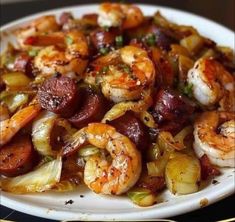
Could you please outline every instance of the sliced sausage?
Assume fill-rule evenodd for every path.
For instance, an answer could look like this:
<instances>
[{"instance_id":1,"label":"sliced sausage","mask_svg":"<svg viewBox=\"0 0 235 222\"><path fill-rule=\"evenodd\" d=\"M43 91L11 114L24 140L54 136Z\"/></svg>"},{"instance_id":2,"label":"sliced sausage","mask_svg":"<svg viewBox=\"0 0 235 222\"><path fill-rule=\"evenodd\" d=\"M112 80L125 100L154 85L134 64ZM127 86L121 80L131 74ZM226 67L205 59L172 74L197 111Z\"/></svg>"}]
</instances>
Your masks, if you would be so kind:
<instances>
[{"instance_id":1,"label":"sliced sausage","mask_svg":"<svg viewBox=\"0 0 235 222\"><path fill-rule=\"evenodd\" d=\"M201 176L202 180L205 180L209 178L210 177L212 177L220 175L221 173L218 168L217 168L213 165L212 164L209 159L207 155L205 154L198 160L200 160L201 170Z\"/></svg>"},{"instance_id":2,"label":"sliced sausage","mask_svg":"<svg viewBox=\"0 0 235 222\"><path fill-rule=\"evenodd\" d=\"M35 165L37 161L37 155L33 148L30 138L27 136L21 136L23 135L13 138L12 142L11 142L0 148L0 174L10 177L17 176L26 173L32 169Z\"/></svg>"},{"instance_id":3,"label":"sliced sausage","mask_svg":"<svg viewBox=\"0 0 235 222\"><path fill-rule=\"evenodd\" d=\"M154 99L153 108L154 112L154 116L157 122L160 123L164 121L174 121L179 122L183 119L188 119L189 117L193 112L195 108L194 104L188 99L184 96L173 90L169 89L160 89L158 93L156 95Z\"/></svg>"},{"instance_id":4,"label":"sliced sausage","mask_svg":"<svg viewBox=\"0 0 235 222\"><path fill-rule=\"evenodd\" d=\"M77 185L81 184L83 180L82 177L83 179L84 164L83 166L84 162L81 164L80 161L79 157L75 154L76 155L71 155L67 157L63 158L63 163L61 177L61 181L66 180L71 182Z\"/></svg>"},{"instance_id":5,"label":"sliced sausage","mask_svg":"<svg viewBox=\"0 0 235 222\"><path fill-rule=\"evenodd\" d=\"M25 53L21 53L23 54L18 55L15 60L14 63L14 70L18 71L25 72L26 67L28 63L31 59L31 57Z\"/></svg>"},{"instance_id":6,"label":"sliced sausage","mask_svg":"<svg viewBox=\"0 0 235 222\"><path fill-rule=\"evenodd\" d=\"M88 24L92 26L97 26L98 24L98 14L94 13L89 13L91 14L85 14L82 16L82 20L85 20L86 22L86 24Z\"/></svg>"},{"instance_id":7,"label":"sliced sausage","mask_svg":"<svg viewBox=\"0 0 235 222\"><path fill-rule=\"evenodd\" d=\"M100 121L103 117L108 108L107 103L107 101L103 95L96 92L90 88L89 87L84 88L86 87L80 89L80 93L81 95L82 101L77 111L73 116L69 118L69 120L75 127L80 128L86 127L88 123L93 122Z\"/></svg>"},{"instance_id":8,"label":"sliced sausage","mask_svg":"<svg viewBox=\"0 0 235 222\"><path fill-rule=\"evenodd\" d=\"M59 20L59 24L62 26L67 23L70 22L68 21L74 19L72 14L69 12L64 12L60 15Z\"/></svg>"},{"instance_id":9,"label":"sliced sausage","mask_svg":"<svg viewBox=\"0 0 235 222\"><path fill-rule=\"evenodd\" d=\"M76 85L75 81L68 77L67 77L59 75L52 77L44 82L38 91L38 96L41 107L45 109L60 115L64 117L69 117L74 114L75 111L80 97L78 91L77 85Z\"/></svg>"},{"instance_id":10,"label":"sliced sausage","mask_svg":"<svg viewBox=\"0 0 235 222\"><path fill-rule=\"evenodd\" d=\"M170 48L171 44L176 43L177 43L177 39L175 38L174 33L170 32L170 30L159 27L155 26L157 25L151 25L148 31L151 33L155 33L154 34L156 37L156 45L160 48L164 50L170 50Z\"/></svg>"},{"instance_id":11,"label":"sliced sausage","mask_svg":"<svg viewBox=\"0 0 235 222\"><path fill-rule=\"evenodd\" d=\"M150 138L149 136L147 127L136 117L135 118L134 113L130 112L127 112L126 114L112 121L111 121L107 123L109 124L116 128L117 131L126 136L133 142L135 143L138 149L142 151L146 150L149 146L150 142Z\"/></svg>"},{"instance_id":12,"label":"sliced sausage","mask_svg":"<svg viewBox=\"0 0 235 222\"><path fill-rule=\"evenodd\" d=\"M165 181L164 177L152 176L147 175L138 182L137 186L143 188L150 190L152 193L156 193L160 191L165 188Z\"/></svg>"},{"instance_id":13,"label":"sliced sausage","mask_svg":"<svg viewBox=\"0 0 235 222\"><path fill-rule=\"evenodd\" d=\"M115 42L115 38L118 34L118 30L114 28L112 28L108 31L105 30L100 28L91 33L90 38L91 36L91 41L95 48L98 49L102 48L103 47L108 47L113 46Z\"/></svg>"}]
</instances>

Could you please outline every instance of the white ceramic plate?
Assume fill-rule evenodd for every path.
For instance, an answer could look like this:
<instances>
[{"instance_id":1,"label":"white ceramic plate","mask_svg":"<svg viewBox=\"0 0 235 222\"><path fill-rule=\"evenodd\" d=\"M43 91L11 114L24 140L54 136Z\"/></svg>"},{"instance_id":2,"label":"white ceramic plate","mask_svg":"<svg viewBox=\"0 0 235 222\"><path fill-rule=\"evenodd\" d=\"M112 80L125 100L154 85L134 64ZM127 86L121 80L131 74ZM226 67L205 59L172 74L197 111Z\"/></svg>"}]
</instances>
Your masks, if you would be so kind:
<instances>
[{"instance_id":1,"label":"white ceramic plate","mask_svg":"<svg viewBox=\"0 0 235 222\"><path fill-rule=\"evenodd\" d=\"M136 219L165 218L181 214L200 208L206 204L210 204L220 200L232 194L235 188L235 178L234 169L224 169L222 175L215 179L220 182L215 185L209 185L198 192L193 194L182 196L172 196L169 191L163 192L159 198L162 202L151 207L141 208L136 206L126 197L110 197L101 195L97 195L85 188L81 188L79 191L68 193L44 193L29 195L15 195L3 192L1 194L1 204L16 210L29 214L52 219L63 220L109 220L132 219ZM158 10L169 19L177 23L182 24L191 25L197 28L200 33L214 40L219 44L234 47L234 32L233 32L222 26L204 18L184 12L172 9L147 5L139 5L146 15L151 15ZM80 6L58 9L36 14L20 20L11 23L3 27L2 30L5 34L1 35L1 50L5 48L7 41L14 40L13 36L5 35L26 22L31 20L38 16L49 14L54 14L58 15L65 11L71 11L76 17L80 17L83 13L97 12L97 5L78 5ZM71 199L75 202L72 204L65 205L65 202Z\"/></svg>"}]
</instances>

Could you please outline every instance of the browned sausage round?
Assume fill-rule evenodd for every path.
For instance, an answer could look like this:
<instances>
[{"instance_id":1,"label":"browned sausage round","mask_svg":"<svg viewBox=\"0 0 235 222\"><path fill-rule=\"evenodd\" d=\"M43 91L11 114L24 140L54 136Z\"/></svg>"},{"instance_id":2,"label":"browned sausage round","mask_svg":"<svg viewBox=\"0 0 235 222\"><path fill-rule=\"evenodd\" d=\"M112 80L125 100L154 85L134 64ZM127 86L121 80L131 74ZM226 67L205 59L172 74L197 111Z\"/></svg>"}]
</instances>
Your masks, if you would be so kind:
<instances>
[{"instance_id":1,"label":"browned sausage round","mask_svg":"<svg viewBox=\"0 0 235 222\"><path fill-rule=\"evenodd\" d=\"M36 164L37 160L37 155L33 148L30 138L26 136L21 136L14 137L12 141L13 142L11 142L0 148L0 174L10 177L17 176L26 173L31 170L34 165Z\"/></svg>"},{"instance_id":2,"label":"browned sausage round","mask_svg":"<svg viewBox=\"0 0 235 222\"><path fill-rule=\"evenodd\" d=\"M105 29L99 29L91 33L90 38L91 36L91 41L95 48L98 49L102 48L103 47L109 47L113 45L114 45L115 41L115 37L118 35L118 31L115 29L111 29L108 31L103 30Z\"/></svg>"},{"instance_id":3,"label":"browned sausage round","mask_svg":"<svg viewBox=\"0 0 235 222\"><path fill-rule=\"evenodd\" d=\"M59 24L63 26L64 25L70 21L68 20L72 20L73 19L73 15L69 12L64 12L60 15L59 20Z\"/></svg>"},{"instance_id":4,"label":"browned sausage round","mask_svg":"<svg viewBox=\"0 0 235 222\"><path fill-rule=\"evenodd\" d=\"M142 151L146 150L149 146L150 142L150 138L149 136L147 127L136 117L135 118L134 113L130 112L127 112L126 114L112 121L108 122L108 124L109 124L116 128L117 131L126 136L130 138L131 141L135 143L138 149Z\"/></svg>"},{"instance_id":5,"label":"browned sausage round","mask_svg":"<svg viewBox=\"0 0 235 222\"><path fill-rule=\"evenodd\" d=\"M161 28L154 25L150 26L150 27L148 31L151 33L155 33L154 34L156 38L156 45L160 48L164 50L170 50L171 43L172 44L177 42L177 41L176 37L175 37L173 32L172 32L167 29Z\"/></svg>"},{"instance_id":6,"label":"browned sausage round","mask_svg":"<svg viewBox=\"0 0 235 222\"><path fill-rule=\"evenodd\" d=\"M54 77L52 77L45 81L39 89L38 92L38 96L40 104L44 109L51 111L55 113L59 114L64 117L70 117L75 111L80 97L78 94L78 89L76 84L75 81L68 77L58 75Z\"/></svg>"},{"instance_id":7,"label":"browned sausage round","mask_svg":"<svg viewBox=\"0 0 235 222\"><path fill-rule=\"evenodd\" d=\"M69 120L75 127L80 128L87 126L88 123L93 122L100 121L103 117L108 108L107 105L107 101L102 94L100 94L96 92L90 88L89 87L85 88L85 87L80 89L80 93L82 100L80 106L77 111L73 116L69 118Z\"/></svg>"},{"instance_id":8,"label":"browned sausage round","mask_svg":"<svg viewBox=\"0 0 235 222\"><path fill-rule=\"evenodd\" d=\"M138 181L137 186L143 188L145 188L149 190L153 193L156 193L160 191L165 188L165 181L164 177L152 176L147 175L145 176Z\"/></svg>"},{"instance_id":9,"label":"browned sausage round","mask_svg":"<svg viewBox=\"0 0 235 222\"><path fill-rule=\"evenodd\" d=\"M161 89L157 94L154 99L153 110L155 118L156 119L158 123L160 123L164 121L173 121L180 122L180 120L184 119L188 119L189 117L193 112L195 107L193 103L186 97L173 90L169 89Z\"/></svg>"}]
</instances>

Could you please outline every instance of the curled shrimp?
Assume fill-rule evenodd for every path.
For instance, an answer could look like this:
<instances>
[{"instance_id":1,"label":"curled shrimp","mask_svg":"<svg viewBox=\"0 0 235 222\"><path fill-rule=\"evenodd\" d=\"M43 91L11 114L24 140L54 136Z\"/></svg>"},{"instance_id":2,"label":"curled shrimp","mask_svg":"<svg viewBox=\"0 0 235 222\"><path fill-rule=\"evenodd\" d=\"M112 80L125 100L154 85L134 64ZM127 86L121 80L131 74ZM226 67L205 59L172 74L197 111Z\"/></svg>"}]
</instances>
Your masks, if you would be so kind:
<instances>
[{"instance_id":1,"label":"curled shrimp","mask_svg":"<svg viewBox=\"0 0 235 222\"><path fill-rule=\"evenodd\" d=\"M34 65L39 71L45 75L50 75L58 72L62 74L73 73L80 75L82 74L86 67L88 62L88 45L85 36L81 32L73 30L65 33L61 32L57 32L46 35L37 36L32 38L28 43L32 45L43 46L47 46L40 50L38 54L34 59Z\"/></svg>"},{"instance_id":2,"label":"curled shrimp","mask_svg":"<svg viewBox=\"0 0 235 222\"><path fill-rule=\"evenodd\" d=\"M106 124L100 123L91 123L86 127L80 130L73 135L70 141L65 146L63 150L63 155L68 155L74 152L85 144L88 143L97 147L100 149L106 149L109 153L112 158L112 162L100 155L91 156L87 161L85 165L84 174L84 181L87 186L93 191L97 193L119 195L129 190L137 181L140 175L141 169L141 156L135 145L125 136L119 133L112 127Z\"/></svg>"},{"instance_id":3,"label":"curled shrimp","mask_svg":"<svg viewBox=\"0 0 235 222\"><path fill-rule=\"evenodd\" d=\"M210 112L206 112L202 114L197 120L195 124L194 136L195 140L194 145L194 149L197 155L200 157L206 154L212 163L219 166L224 167L235 167L235 142L234 144L235 138L235 113L226 112L212 111Z\"/></svg>"},{"instance_id":4,"label":"curled shrimp","mask_svg":"<svg viewBox=\"0 0 235 222\"><path fill-rule=\"evenodd\" d=\"M5 144L10 141L13 136L22 128L39 114L41 108L39 105L39 104L34 103L18 111L11 117L0 122L0 146L4 145Z\"/></svg>"},{"instance_id":5,"label":"curled shrimp","mask_svg":"<svg viewBox=\"0 0 235 222\"><path fill-rule=\"evenodd\" d=\"M21 47L22 47L24 48L28 46L25 43L25 41L28 37L38 35L40 34L53 32L59 30L59 25L57 24L55 16L51 15L46 15L48 16L43 16L36 19L31 22L24 27L21 28L16 31L16 33L17 39Z\"/></svg>"},{"instance_id":6,"label":"curled shrimp","mask_svg":"<svg viewBox=\"0 0 235 222\"><path fill-rule=\"evenodd\" d=\"M137 6L125 4L109 3L104 3L100 5L99 10L98 23L100 26L113 27L120 27L124 29L134 28L135 27L141 24L144 20L144 16L140 9Z\"/></svg>"},{"instance_id":7,"label":"curled shrimp","mask_svg":"<svg viewBox=\"0 0 235 222\"><path fill-rule=\"evenodd\" d=\"M133 46L125 46L125 47L110 53L107 55L99 58L94 62L94 66L98 66L100 70L104 70L106 68L105 72L101 73L101 77L100 79L102 92L107 98L115 102L119 102L137 99L140 99L143 89L153 83L155 79L155 71L154 64L148 56L146 51L140 48Z\"/></svg>"},{"instance_id":8,"label":"curled shrimp","mask_svg":"<svg viewBox=\"0 0 235 222\"><path fill-rule=\"evenodd\" d=\"M235 111L235 105L233 99L226 99L226 97L234 97L234 84L235 82L233 77L230 73L226 71L224 67L213 59L202 58L197 61L192 69L188 73L188 83L193 85L193 92L194 96L202 105L209 106L217 104L221 99L229 102L231 104L225 104L225 102L221 102L221 111Z\"/></svg>"}]
</instances>

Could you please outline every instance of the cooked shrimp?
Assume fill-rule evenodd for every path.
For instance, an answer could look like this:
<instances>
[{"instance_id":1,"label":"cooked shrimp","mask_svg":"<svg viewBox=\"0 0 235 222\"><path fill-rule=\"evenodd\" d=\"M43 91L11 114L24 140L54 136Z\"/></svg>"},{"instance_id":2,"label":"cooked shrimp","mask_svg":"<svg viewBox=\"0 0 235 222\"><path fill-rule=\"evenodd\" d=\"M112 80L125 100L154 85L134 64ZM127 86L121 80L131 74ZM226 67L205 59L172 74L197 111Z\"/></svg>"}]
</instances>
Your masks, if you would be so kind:
<instances>
[{"instance_id":1,"label":"cooked shrimp","mask_svg":"<svg viewBox=\"0 0 235 222\"><path fill-rule=\"evenodd\" d=\"M141 169L141 156L135 145L125 136L119 133L112 127L106 124L98 123L92 123L75 133L72 137L72 140L65 146L63 150L64 155L68 155L70 153L75 151L87 143L91 144L101 149L106 149L109 153L112 158L112 161L109 161L100 155L92 156L87 160L84 171L84 181L87 186L93 191L97 193L119 195L129 190L137 181L140 175Z\"/></svg>"},{"instance_id":2,"label":"cooked shrimp","mask_svg":"<svg viewBox=\"0 0 235 222\"><path fill-rule=\"evenodd\" d=\"M35 67L45 75L50 75L58 72L62 74L74 73L81 75L85 69L88 62L88 45L85 36L81 32L77 31L70 31L66 33L59 32L48 35L38 36L33 43L33 45L44 46L48 46L41 50L35 58L34 63Z\"/></svg>"},{"instance_id":3,"label":"cooked shrimp","mask_svg":"<svg viewBox=\"0 0 235 222\"><path fill-rule=\"evenodd\" d=\"M222 65L215 61L216 60L206 58L202 58L197 61L192 69L188 73L188 83L193 85L193 92L194 96L202 105L209 106L216 104L218 102L225 96L226 92L234 94L234 84L235 82L233 76L224 69ZM235 110L235 105L231 104L228 111L232 111Z\"/></svg>"},{"instance_id":4,"label":"cooked shrimp","mask_svg":"<svg viewBox=\"0 0 235 222\"><path fill-rule=\"evenodd\" d=\"M102 74L101 80L101 88L104 95L112 101L117 102L139 99L144 88L148 86L154 82L155 76L155 69L153 63L148 56L146 51L140 48L132 46L127 46L116 51L112 52L105 56L97 59L94 63L99 66L106 68L106 72Z\"/></svg>"},{"instance_id":5,"label":"cooked shrimp","mask_svg":"<svg viewBox=\"0 0 235 222\"><path fill-rule=\"evenodd\" d=\"M34 118L39 114L41 107L37 104L32 104L16 112L11 118L4 120L0 122L0 146L4 145L5 144L10 141L13 136L22 128Z\"/></svg>"},{"instance_id":6,"label":"cooked shrimp","mask_svg":"<svg viewBox=\"0 0 235 222\"><path fill-rule=\"evenodd\" d=\"M55 16L51 15L46 15L48 16L43 16L38 18L34 20L30 23L24 27L17 30L16 33L17 39L21 47L27 47L24 42L28 37L33 36L40 34L53 32L59 30L59 25L57 24Z\"/></svg>"},{"instance_id":7,"label":"cooked shrimp","mask_svg":"<svg viewBox=\"0 0 235 222\"><path fill-rule=\"evenodd\" d=\"M212 163L219 166L224 167L235 167L235 113L225 112L212 111L210 112L206 112L201 115L198 119L195 124L194 136L195 138L194 149L197 155L200 157L204 154L206 154Z\"/></svg>"},{"instance_id":8,"label":"cooked shrimp","mask_svg":"<svg viewBox=\"0 0 235 222\"><path fill-rule=\"evenodd\" d=\"M112 3L104 3L100 5L99 10L98 23L100 26L113 27L121 27L124 29L132 28L137 26L141 24L144 20L144 18L143 14L139 8L133 5L122 4Z\"/></svg>"}]
</instances>

